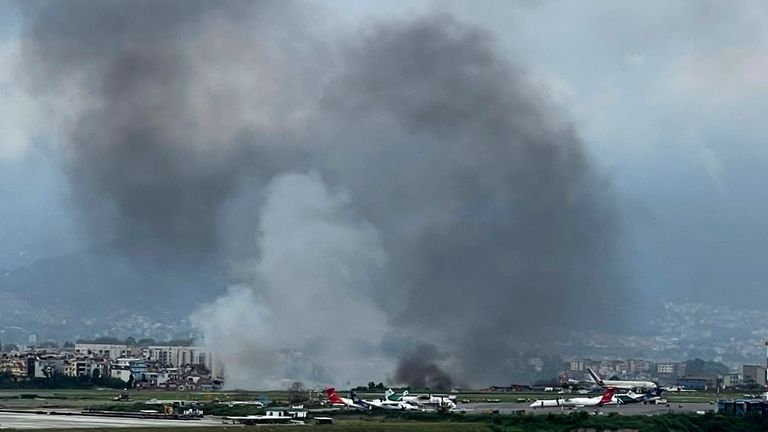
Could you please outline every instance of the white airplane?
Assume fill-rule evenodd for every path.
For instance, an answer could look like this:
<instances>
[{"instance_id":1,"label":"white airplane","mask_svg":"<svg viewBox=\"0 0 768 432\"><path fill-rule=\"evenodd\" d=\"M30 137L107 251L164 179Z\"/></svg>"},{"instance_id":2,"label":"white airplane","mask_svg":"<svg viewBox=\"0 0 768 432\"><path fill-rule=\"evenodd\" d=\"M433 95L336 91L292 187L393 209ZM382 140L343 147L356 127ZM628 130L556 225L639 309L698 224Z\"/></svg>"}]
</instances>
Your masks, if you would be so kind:
<instances>
[{"instance_id":1,"label":"white airplane","mask_svg":"<svg viewBox=\"0 0 768 432\"><path fill-rule=\"evenodd\" d=\"M656 388L645 393L636 393L631 390L626 393L616 395L616 399L622 404L635 403L639 403L641 402L645 404L655 402L661 399L661 395L664 390L660 388Z\"/></svg>"},{"instance_id":2,"label":"white airplane","mask_svg":"<svg viewBox=\"0 0 768 432\"><path fill-rule=\"evenodd\" d=\"M403 392L398 394L390 388L385 391L384 395L386 400L395 401L402 401L402 398L408 396L409 394L408 390L404 390Z\"/></svg>"},{"instance_id":3,"label":"white airplane","mask_svg":"<svg viewBox=\"0 0 768 432\"><path fill-rule=\"evenodd\" d=\"M373 409L395 410L406 411L422 411L419 407L408 402L401 401L397 401L374 399L376 400L361 400L357 402L360 404L367 404Z\"/></svg>"},{"instance_id":4,"label":"white airplane","mask_svg":"<svg viewBox=\"0 0 768 432\"><path fill-rule=\"evenodd\" d=\"M648 381L619 380L604 380L590 368L587 369L593 381L598 385L603 388L611 387L619 389L643 389L645 390L654 389L659 386L656 383Z\"/></svg>"},{"instance_id":5,"label":"white airplane","mask_svg":"<svg viewBox=\"0 0 768 432\"><path fill-rule=\"evenodd\" d=\"M363 399L355 401L358 405L368 405L372 409L379 409L409 411L420 411L421 409L414 404L403 400L403 397L408 395L407 389L400 394L396 394L393 390L389 389L384 394L384 399L375 399L371 400Z\"/></svg>"},{"instance_id":6,"label":"white airplane","mask_svg":"<svg viewBox=\"0 0 768 432\"><path fill-rule=\"evenodd\" d=\"M607 405L613 405L619 403L615 397L615 388L607 388L601 396L593 397L562 398L542 400L537 400L530 405L531 408L562 407L597 407Z\"/></svg>"},{"instance_id":7,"label":"white airplane","mask_svg":"<svg viewBox=\"0 0 768 432\"><path fill-rule=\"evenodd\" d=\"M415 396L403 395L401 401L425 408L431 408L439 410L444 410L448 411L456 409L455 396L438 395L428 394L424 394Z\"/></svg>"},{"instance_id":8,"label":"white airplane","mask_svg":"<svg viewBox=\"0 0 768 432\"><path fill-rule=\"evenodd\" d=\"M664 387L664 390L670 392L694 392L695 390L690 389L686 389L681 386L667 386L669 387Z\"/></svg>"},{"instance_id":9,"label":"white airplane","mask_svg":"<svg viewBox=\"0 0 768 432\"><path fill-rule=\"evenodd\" d=\"M264 407L264 403L260 401L221 401L223 402L219 402L219 404L223 404L229 406L254 406L258 408L262 408Z\"/></svg>"}]
</instances>

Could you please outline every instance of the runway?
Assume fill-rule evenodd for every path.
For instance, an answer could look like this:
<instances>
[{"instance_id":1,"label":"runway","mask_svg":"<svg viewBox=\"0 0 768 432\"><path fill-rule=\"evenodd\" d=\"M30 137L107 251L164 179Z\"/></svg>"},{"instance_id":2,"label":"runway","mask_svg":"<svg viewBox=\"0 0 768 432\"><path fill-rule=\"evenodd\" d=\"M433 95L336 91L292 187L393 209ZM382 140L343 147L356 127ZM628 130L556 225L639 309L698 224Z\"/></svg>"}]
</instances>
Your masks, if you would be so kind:
<instances>
[{"instance_id":1,"label":"runway","mask_svg":"<svg viewBox=\"0 0 768 432\"><path fill-rule=\"evenodd\" d=\"M120 428L143 427L188 427L223 426L221 417L211 417L198 420L170 420L91 416L79 415L75 412L57 411L62 414L41 414L42 411L16 412L0 411L0 429L60 429L83 428ZM624 415L659 415L669 413L692 413L713 411L714 405L707 403L682 403L653 405L631 404L584 408L562 409L558 407L548 408L530 408L528 403L468 403L459 405L455 412L465 411L466 415L507 414L525 413L527 415L545 415L549 414L566 415L582 411L599 415L613 413Z\"/></svg>"},{"instance_id":2,"label":"runway","mask_svg":"<svg viewBox=\"0 0 768 432\"><path fill-rule=\"evenodd\" d=\"M708 412L714 410L715 406L709 403L694 403L644 404L640 403L604 406L599 408L592 407L576 408L571 409L558 407L544 408L530 408L530 402L524 403L473 403L459 404L455 411L460 412L464 408L467 414L477 414L492 413L497 410L499 414L508 414L519 413L523 411L527 414L566 414L579 411L603 413L607 414L615 412L624 415L656 415L670 413L694 413L702 411Z\"/></svg>"},{"instance_id":3,"label":"runway","mask_svg":"<svg viewBox=\"0 0 768 432\"><path fill-rule=\"evenodd\" d=\"M221 421L213 418L193 421L177 420L140 419L130 418L86 416L73 414L59 415L38 414L34 412L25 413L15 412L0 412L0 429L60 429L83 428L119 428L142 427L189 427L212 426L222 426Z\"/></svg>"}]
</instances>

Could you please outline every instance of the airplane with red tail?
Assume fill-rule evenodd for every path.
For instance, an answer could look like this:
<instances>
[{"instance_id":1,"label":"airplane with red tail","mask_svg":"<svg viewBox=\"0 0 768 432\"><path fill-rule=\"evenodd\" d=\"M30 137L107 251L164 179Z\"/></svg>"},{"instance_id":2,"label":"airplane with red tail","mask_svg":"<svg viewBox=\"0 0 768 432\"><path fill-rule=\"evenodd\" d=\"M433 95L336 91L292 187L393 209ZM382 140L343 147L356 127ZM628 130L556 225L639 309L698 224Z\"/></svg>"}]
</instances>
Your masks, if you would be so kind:
<instances>
[{"instance_id":1,"label":"airplane with red tail","mask_svg":"<svg viewBox=\"0 0 768 432\"><path fill-rule=\"evenodd\" d=\"M370 410L370 406L362 401L349 398L340 397L336 392L334 388L327 388L325 391L327 397L330 404L335 407L348 408L355 409Z\"/></svg>"},{"instance_id":2,"label":"airplane with red tail","mask_svg":"<svg viewBox=\"0 0 768 432\"><path fill-rule=\"evenodd\" d=\"M537 400L530 405L531 408L562 407L598 407L606 405L616 405L619 403L615 396L615 388L607 388L600 397L594 397L561 398L542 400Z\"/></svg>"}]
</instances>

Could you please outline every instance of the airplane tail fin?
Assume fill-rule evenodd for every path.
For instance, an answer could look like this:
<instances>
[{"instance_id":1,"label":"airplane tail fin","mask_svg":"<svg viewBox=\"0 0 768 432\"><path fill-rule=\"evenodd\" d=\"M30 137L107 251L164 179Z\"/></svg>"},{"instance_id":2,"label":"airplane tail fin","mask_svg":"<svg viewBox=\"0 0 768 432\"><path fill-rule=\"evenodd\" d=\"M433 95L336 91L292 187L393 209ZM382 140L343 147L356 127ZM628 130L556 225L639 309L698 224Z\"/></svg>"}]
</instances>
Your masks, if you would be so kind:
<instances>
[{"instance_id":1,"label":"airplane tail fin","mask_svg":"<svg viewBox=\"0 0 768 432\"><path fill-rule=\"evenodd\" d=\"M611 387L605 390L599 403L599 405L602 405L610 402L612 399L615 393L615 388Z\"/></svg>"},{"instance_id":2,"label":"airplane tail fin","mask_svg":"<svg viewBox=\"0 0 768 432\"><path fill-rule=\"evenodd\" d=\"M385 399L389 400L391 396L395 394L395 392L390 388L386 390L384 394L385 395Z\"/></svg>"},{"instance_id":3,"label":"airplane tail fin","mask_svg":"<svg viewBox=\"0 0 768 432\"><path fill-rule=\"evenodd\" d=\"M601 377L590 368L588 368L588 372L594 382L599 385L604 387L605 386L603 381Z\"/></svg>"},{"instance_id":4,"label":"airplane tail fin","mask_svg":"<svg viewBox=\"0 0 768 432\"><path fill-rule=\"evenodd\" d=\"M340 397L336 394L335 389L336 388L327 388L325 391L326 395L331 403L343 403L343 402Z\"/></svg>"}]
</instances>

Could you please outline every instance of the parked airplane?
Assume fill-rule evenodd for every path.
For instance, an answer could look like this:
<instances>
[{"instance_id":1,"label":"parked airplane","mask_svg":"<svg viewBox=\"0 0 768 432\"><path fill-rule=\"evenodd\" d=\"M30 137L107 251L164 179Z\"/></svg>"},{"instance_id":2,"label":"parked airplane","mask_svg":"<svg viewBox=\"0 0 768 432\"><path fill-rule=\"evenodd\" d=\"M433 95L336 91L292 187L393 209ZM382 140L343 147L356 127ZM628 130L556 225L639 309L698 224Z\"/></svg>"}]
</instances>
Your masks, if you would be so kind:
<instances>
[{"instance_id":1,"label":"parked airplane","mask_svg":"<svg viewBox=\"0 0 768 432\"><path fill-rule=\"evenodd\" d=\"M262 408L264 407L264 403L260 401L221 401L223 402L219 402L219 404L224 404L228 406L254 406L258 408Z\"/></svg>"},{"instance_id":2,"label":"parked airplane","mask_svg":"<svg viewBox=\"0 0 768 432\"><path fill-rule=\"evenodd\" d=\"M408 396L409 394L408 390L404 390L403 392L399 393L397 393L390 388L385 391L384 397L385 395L384 399L392 401L401 401L403 397Z\"/></svg>"},{"instance_id":3,"label":"parked airplane","mask_svg":"<svg viewBox=\"0 0 768 432\"><path fill-rule=\"evenodd\" d=\"M530 405L531 408L558 407L591 407L618 404L618 400L614 396L615 392L615 388L607 388L601 396L588 398L588 397L567 398L569 399L562 398L542 400L537 400Z\"/></svg>"},{"instance_id":4,"label":"parked airplane","mask_svg":"<svg viewBox=\"0 0 768 432\"><path fill-rule=\"evenodd\" d=\"M580 380L572 379L569 376L567 372L564 372L559 376L562 389L563 388L576 388L580 386L582 384Z\"/></svg>"},{"instance_id":5,"label":"parked airplane","mask_svg":"<svg viewBox=\"0 0 768 432\"><path fill-rule=\"evenodd\" d=\"M402 396L401 401L405 402L424 408L430 409L435 409L443 411L448 411L456 409L455 396L438 395L428 394L421 394L423 395L412 396L406 395Z\"/></svg>"},{"instance_id":6,"label":"parked airplane","mask_svg":"<svg viewBox=\"0 0 768 432\"><path fill-rule=\"evenodd\" d=\"M635 393L631 390L624 394L617 394L616 398L619 402L623 404L632 403L645 403L654 402L660 399L663 389L657 388L644 393Z\"/></svg>"},{"instance_id":7,"label":"parked airplane","mask_svg":"<svg viewBox=\"0 0 768 432\"><path fill-rule=\"evenodd\" d=\"M385 393L385 399L376 399L372 400L357 399L352 392L352 398L345 398L338 396L333 388L327 388L326 394L330 403L335 406L349 408L367 410L375 410L379 409L390 410L412 410L410 411L420 410L419 407L406 401L400 400L398 401L386 399L389 393Z\"/></svg>"},{"instance_id":8,"label":"parked airplane","mask_svg":"<svg viewBox=\"0 0 768 432\"><path fill-rule=\"evenodd\" d=\"M370 409L399 410L402 411L421 411L421 409L417 406L408 402L401 401L381 400L378 399L374 400L361 400L357 402L361 404L366 404L370 406Z\"/></svg>"},{"instance_id":9,"label":"parked airplane","mask_svg":"<svg viewBox=\"0 0 768 432\"><path fill-rule=\"evenodd\" d=\"M603 388L610 387L621 389L643 389L645 390L658 388L658 384L648 381L619 380L604 380L590 368L588 368L589 374L596 384Z\"/></svg>"},{"instance_id":10,"label":"parked airplane","mask_svg":"<svg viewBox=\"0 0 768 432\"><path fill-rule=\"evenodd\" d=\"M689 389L685 389L684 387L680 386L668 386L663 389L669 392L693 392L697 390Z\"/></svg>"},{"instance_id":11,"label":"parked airplane","mask_svg":"<svg viewBox=\"0 0 768 432\"><path fill-rule=\"evenodd\" d=\"M327 388L325 391L327 397L332 406L339 407L368 410L371 407L359 402L362 401L349 398L344 398L337 395L334 388Z\"/></svg>"}]
</instances>

